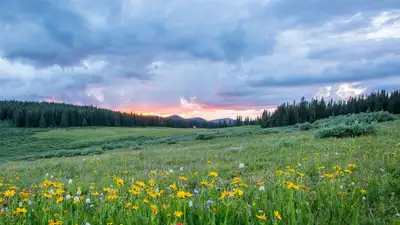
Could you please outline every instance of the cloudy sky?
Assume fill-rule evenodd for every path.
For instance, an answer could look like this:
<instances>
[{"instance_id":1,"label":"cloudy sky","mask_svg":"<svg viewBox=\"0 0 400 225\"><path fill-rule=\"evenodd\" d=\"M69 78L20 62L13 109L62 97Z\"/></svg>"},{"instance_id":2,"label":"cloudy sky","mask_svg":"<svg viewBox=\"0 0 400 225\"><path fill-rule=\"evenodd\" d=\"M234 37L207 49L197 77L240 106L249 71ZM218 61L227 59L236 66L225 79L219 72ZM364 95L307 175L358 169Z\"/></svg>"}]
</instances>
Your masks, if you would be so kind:
<instances>
[{"instance_id":1,"label":"cloudy sky","mask_svg":"<svg viewBox=\"0 0 400 225\"><path fill-rule=\"evenodd\" d=\"M0 0L0 100L8 99L44 101L59 101L77 104L91 104L118 110L150 113L162 115L177 114L187 117L201 116L210 119L240 115L259 116L262 109L271 108L282 102L320 95L327 96L342 96L382 89L400 88L400 0L177 0Z\"/></svg>"}]
</instances>

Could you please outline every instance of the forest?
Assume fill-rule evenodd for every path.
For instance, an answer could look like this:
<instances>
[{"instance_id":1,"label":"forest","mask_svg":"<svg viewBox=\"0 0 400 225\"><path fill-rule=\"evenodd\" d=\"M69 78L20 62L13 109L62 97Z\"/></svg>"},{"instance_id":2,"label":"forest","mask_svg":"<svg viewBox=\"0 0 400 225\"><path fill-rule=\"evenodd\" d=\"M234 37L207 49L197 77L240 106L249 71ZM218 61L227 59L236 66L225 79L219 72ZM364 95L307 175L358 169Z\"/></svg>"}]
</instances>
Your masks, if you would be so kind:
<instances>
[{"instance_id":1,"label":"forest","mask_svg":"<svg viewBox=\"0 0 400 225\"><path fill-rule=\"evenodd\" d=\"M384 90L371 93L367 95L362 95L355 97L351 97L346 101L337 101L329 100L327 103L325 99L313 99L309 102L303 97L299 103L293 102L292 104L286 103L282 104L272 113L266 110L262 113L261 126L265 128L269 127L273 127L294 125L300 123L312 123L317 120L333 116L366 112L386 111L395 114L400 114L400 94L399 90L388 92Z\"/></svg>"}]
</instances>

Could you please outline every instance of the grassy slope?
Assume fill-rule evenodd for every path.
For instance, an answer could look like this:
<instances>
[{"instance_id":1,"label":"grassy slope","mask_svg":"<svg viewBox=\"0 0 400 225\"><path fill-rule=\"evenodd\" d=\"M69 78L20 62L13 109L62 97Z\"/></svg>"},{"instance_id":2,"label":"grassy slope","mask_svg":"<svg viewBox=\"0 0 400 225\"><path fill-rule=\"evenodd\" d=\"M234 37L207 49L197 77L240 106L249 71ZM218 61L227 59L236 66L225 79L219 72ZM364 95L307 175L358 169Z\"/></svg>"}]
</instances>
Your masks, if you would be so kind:
<instances>
[{"instance_id":1,"label":"grassy slope","mask_svg":"<svg viewBox=\"0 0 400 225\"><path fill-rule=\"evenodd\" d=\"M371 208L370 213L362 213L363 218L357 218L357 223L368 224L395 224L396 215L400 209L399 197L400 193L400 129L400 120L388 123L380 124L377 136L336 139L315 139L311 132L302 132L247 136L226 138L220 138L204 141L194 141L184 142L173 145L149 145L138 151L126 149L113 150L99 156L94 156L37 160L32 162L12 162L0 165L1 175L9 178L18 172L20 179L14 183L22 186L41 181L45 173L53 173L58 178L62 180L72 177L77 184L87 185L93 182L98 187L103 187L112 183L112 177L121 176L123 171L130 171L129 178L148 179L145 171L152 169L165 170L172 168L176 171L182 166L188 171L197 170L201 172L212 170L219 171L221 178L229 178L238 167L239 163L244 163L246 167L243 176L252 186L258 179L273 180L273 172L277 169L288 165L295 166L299 171L315 178L316 168L320 166L331 168L335 165L344 166L349 163L357 163L357 185L368 188L368 200L365 206ZM233 146L245 146L245 151L235 151L225 152L226 149ZM36 134L40 137L54 137L52 132ZM318 216L320 224L328 224L323 215ZM333 192L338 192L339 183L332 183ZM285 202L276 203L283 210ZM311 180L309 186L314 188ZM56 133L61 137L64 133ZM365 204L359 201L355 204ZM382 168L386 172L379 172ZM213 164L208 164L209 159Z\"/></svg>"}]
</instances>

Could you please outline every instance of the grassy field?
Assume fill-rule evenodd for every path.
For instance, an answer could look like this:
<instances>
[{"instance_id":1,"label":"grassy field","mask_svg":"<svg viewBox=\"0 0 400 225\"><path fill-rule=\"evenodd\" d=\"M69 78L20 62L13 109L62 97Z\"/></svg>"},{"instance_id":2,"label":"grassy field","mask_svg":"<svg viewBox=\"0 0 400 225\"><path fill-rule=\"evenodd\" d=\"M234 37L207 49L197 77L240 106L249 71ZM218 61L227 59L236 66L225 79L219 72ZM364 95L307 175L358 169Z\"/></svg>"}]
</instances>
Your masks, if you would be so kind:
<instances>
[{"instance_id":1,"label":"grassy field","mask_svg":"<svg viewBox=\"0 0 400 225\"><path fill-rule=\"evenodd\" d=\"M51 146L51 139L57 146L71 141L99 143L105 140L125 141L133 136L191 135L206 132L226 132L232 135L223 135L207 140L190 139L171 143L145 144L136 150L129 147L105 151L102 155L43 159L32 161L13 161L0 164L0 224L202 224L400 224L400 120L377 124L377 134L353 138L336 138L316 139L313 131L271 132L251 132L260 129L255 127L238 128L220 131L124 128L76 129L70 130L34 131L20 135L25 139L26 151L39 151L44 139ZM22 152L22 147L15 147L17 138L7 144ZM232 150L231 147L243 147L243 150ZM35 142L38 149L29 149ZM0 152L5 155L4 144Z\"/></svg>"}]
</instances>

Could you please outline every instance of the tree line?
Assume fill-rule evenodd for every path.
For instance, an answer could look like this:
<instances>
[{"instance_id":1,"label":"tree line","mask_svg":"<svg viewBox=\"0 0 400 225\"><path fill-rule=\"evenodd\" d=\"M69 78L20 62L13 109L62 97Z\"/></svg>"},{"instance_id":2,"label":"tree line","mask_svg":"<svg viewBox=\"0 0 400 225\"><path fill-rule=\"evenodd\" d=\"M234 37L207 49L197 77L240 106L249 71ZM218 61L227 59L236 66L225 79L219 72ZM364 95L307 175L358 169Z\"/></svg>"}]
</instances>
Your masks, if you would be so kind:
<instances>
[{"instance_id":1,"label":"tree line","mask_svg":"<svg viewBox=\"0 0 400 225\"><path fill-rule=\"evenodd\" d=\"M68 127L87 126L137 126L141 127L150 126L154 126L180 128L190 128L194 127L201 128L217 128L231 126L236 124L218 123L203 121L184 119L174 119L166 117L154 116L150 116L132 113L124 113L101 108L93 106L80 106L62 103L42 102L18 101L0 101L0 120L8 120L12 121L13 125L17 127L38 127L42 128L53 127L60 127L64 128Z\"/></svg>"},{"instance_id":2,"label":"tree line","mask_svg":"<svg viewBox=\"0 0 400 225\"><path fill-rule=\"evenodd\" d=\"M332 116L365 112L382 111L387 111L394 114L400 114L400 94L399 90L388 92L382 90L380 91L371 93L368 95L362 95L355 97L351 97L346 101L333 101L332 99L327 102L323 98L319 99L313 99L309 102L303 97L299 103L293 102L292 104L286 103L279 105L276 110L272 113L266 110L262 113L261 126L265 128L270 127L293 125L299 123L303 123L307 122L312 123L316 120Z\"/></svg>"}]
</instances>

